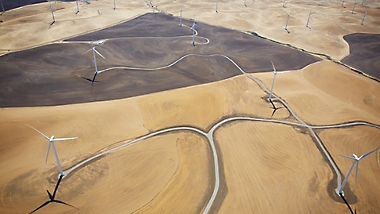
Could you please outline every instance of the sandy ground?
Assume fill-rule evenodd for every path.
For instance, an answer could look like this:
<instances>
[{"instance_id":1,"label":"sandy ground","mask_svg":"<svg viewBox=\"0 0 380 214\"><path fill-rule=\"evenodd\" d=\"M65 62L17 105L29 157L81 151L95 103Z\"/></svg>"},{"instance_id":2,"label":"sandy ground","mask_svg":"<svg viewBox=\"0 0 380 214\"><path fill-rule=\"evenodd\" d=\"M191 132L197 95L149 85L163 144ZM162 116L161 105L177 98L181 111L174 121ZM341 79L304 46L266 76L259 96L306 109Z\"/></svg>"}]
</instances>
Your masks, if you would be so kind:
<instances>
[{"instance_id":1,"label":"sandy ground","mask_svg":"<svg viewBox=\"0 0 380 214\"><path fill-rule=\"evenodd\" d=\"M380 93L380 85L375 81L353 72L349 72L347 68L328 61L322 61L309 65L303 69L277 75L274 92L287 101L296 113L300 117L310 124L318 125L325 124L335 124L342 123L346 121L365 121L379 124L380 118ZM254 74L254 76L264 81L269 86L272 79L270 75L263 73L258 74Z\"/></svg>"},{"instance_id":2,"label":"sandy ground","mask_svg":"<svg viewBox=\"0 0 380 214\"><path fill-rule=\"evenodd\" d=\"M251 122L235 122L222 127L215 134L223 156L226 181L228 188L228 192L218 213L291 213L295 212L304 213L340 213L346 211L345 205L332 200L329 195L328 183L332 176L328 164L323 158L311 139L308 135L300 133L290 126Z\"/></svg>"},{"instance_id":3,"label":"sandy ground","mask_svg":"<svg viewBox=\"0 0 380 214\"><path fill-rule=\"evenodd\" d=\"M23 213L31 211L48 199L45 189L53 190L57 177L57 170L52 153L45 165L46 140L24 124L30 124L50 136L65 137L78 136L78 140L56 143L64 170L85 158L127 141L164 128L187 125L208 131L211 126L223 118L239 115L266 118L270 118L272 111L270 104L263 99L267 95L247 76L242 75L222 81L114 101L32 108L0 108L0 184L1 194L0 213ZM213 185L210 149L204 138L191 132L175 132L150 138L94 161L65 178L58 191L57 198L78 208L79 210L59 204L50 204L41 209L39 213L81 213L108 212L121 213L137 211L143 213L177 210L182 213L200 212L204 207ZM221 189L214 212L263 213L273 212L290 213L345 213L349 210L333 192L335 175L310 136L304 130L277 124L239 121L225 124L215 132L221 163ZM312 51L325 53L339 60L348 54L348 47L340 36L354 32L378 32L377 3L371 3L368 16L364 26L360 26L362 7L358 5L357 14L350 14L349 3L342 9L338 0L334 7L319 6L290 1L284 10L280 1L269 3L259 1L247 2L247 9L242 2L220 2L219 13L215 13L214 2L179 3L154 1L158 8L174 14L180 7L184 7L184 16L209 23L247 31L255 31L262 35ZM322 61L310 65L303 69L277 75L274 92L288 103L298 116L310 124L333 124L360 120L380 124L379 102L380 90L377 82L328 61ZM6 52L37 46L111 25L149 11L145 2L139 1L124 4L124 10L112 11L112 2L98 1L90 5L80 5L84 9L79 14L83 19L76 21L62 19L69 13L75 13L75 5L71 3L57 3L57 7L66 8L57 11L57 24L49 28L50 14L47 4L29 6L7 12L1 16L0 33L1 49ZM317 133L344 175L351 163L338 155L361 154L380 146L379 129L357 126L357 127L321 130ZM361 162L358 184L351 177L346 190L350 204L360 213L379 213L379 174L378 155L374 154ZM321 12L312 15L311 30L303 27L309 8L319 8ZM303 13L304 20L289 20L289 35L283 28L283 22L292 7L292 16L300 17ZM251 75L258 78L269 88L273 73L257 73ZM280 108L272 117L293 122L286 108ZM259 8L263 11L269 9L278 15L272 20ZM332 25L333 17L341 19L339 27ZM258 6L254 13L241 13L250 9L253 5ZM253 22L241 21L250 17L261 21ZM265 28L265 23L273 23L273 28ZM243 9L226 6L239 4ZM15 39L26 33L25 40ZM174 200L179 204L165 203ZM319 23L313 19L320 16ZM199 8L209 11L202 13ZM101 7L101 16L97 11ZM190 210L183 210L188 205Z\"/></svg>"},{"instance_id":4,"label":"sandy ground","mask_svg":"<svg viewBox=\"0 0 380 214\"><path fill-rule=\"evenodd\" d=\"M59 2L51 4L55 11L55 21L54 25L49 25L52 21L52 16L49 3L34 4L8 11L1 16L2 23L0 25L1 42L0 49L1 53L6 53L29 48L51 43L51 42L96 30L130 19L136 16L153 10L148 9L143 1L138 1L128 2L122 1L118 2L116 10L113 10L113 1L96 1L96 3L88 4L80 2L79 13L75 14L77 10L75 2Z\"/></svg>"}]
</instances>

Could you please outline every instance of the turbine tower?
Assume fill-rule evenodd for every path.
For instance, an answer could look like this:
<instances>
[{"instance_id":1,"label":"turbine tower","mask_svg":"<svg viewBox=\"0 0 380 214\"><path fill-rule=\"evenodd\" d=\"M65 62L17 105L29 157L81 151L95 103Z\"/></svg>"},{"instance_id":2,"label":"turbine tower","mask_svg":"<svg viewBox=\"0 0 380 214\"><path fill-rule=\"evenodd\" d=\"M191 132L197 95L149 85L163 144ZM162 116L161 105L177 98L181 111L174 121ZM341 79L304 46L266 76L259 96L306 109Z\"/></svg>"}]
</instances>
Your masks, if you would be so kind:
<instances>
[{"instance_id":1,"label":"turbine tower","mask_svg":"<svg viewBox=\"0 0 380 214\"><path fill-rule=\"evenodd\" d=\"M283 8L287 8L285 6L285 0L283 0L283 5L282 3Z\"/></svg>"},{"instance_id":2,"label":"turbine tower","mask_svg":"<svg viewBox=\"0 0 380 214\"><path fill-rule=\"evenodd\" d=\"M53 25L55 23L55 19L53 7L52 6L50 2L50 7L52 14L53 21L52 22L50 25Z\"/></svg>"},{"instance_id":3,"label":"turbine tower","mask_svg":"<svg viewBox=\"0 0 380 214\"><path fill-rule=\"evenodd\" d=\"M216 0L216 13L218 13L218 0Z\"/></svg>"},{"instance_id":4,"label":"turbine tower","mask_svg":"<svg viewBox=\"0 0 380 214\"><path fill-rule=\"evenodd\" d=\"M76 14L80 13L79 12L78 0L76 0L76 5L77 9Z\"/></svg>"},{"instance_id":5,"label":"turbine tower","mask_svg":"<svg viewBox=\"0 0 380 214\"><path fill-rule=\"evenodd\" d=\"M92 50L93 54L94 62L95 72L93 77L92 82L94 82L96 77L98 73L98 70L96 58L96 54L97 54L103 58L104 60L105 58L105 57L99 53L96 49L93 44L93 42L91 42L92 46L93 47L85 52L86 53Z\"/></svg>"},{"instance_id":6,"label":"turbine tower","mask_svg":"<svg viewBox=\"0 0 380 214\"><path fill-rule=\"evenodd\" d=\"M287 14L287 18L285 28L285 30L289 33L287 26L288 26L288 22L291 14L292 13Z\"/></svg>"},{"instance_id":7,"label":"turbine tower","mask_svg":"<svg viewBox=\"0 0 380 214\"><path fill-rule=\"evenodd\" d=\"M357 1L355 0L352 10L352 12L350 13L354 14L355 13L354 10L357 3Z\"/></svg>"},{"instance_id":8,"label":"turbine tower","mask_svg":"<svg viewBox=\"0 0 380 214\"><path fill-rule=\"evenodd\" d=\"M194 42L195 32L195 24L196 26L195 19L192 26L190 29L191 31L192 29L192 45L195 46L195 40Z\"/></svg>"},{"instance_id":9,"label":"turbine tower","mask_svg":"<svg viewBox=\"0 0 380 214\"><path fill-rule=\"evenodd\" d=\"M2 1L3 0L0 0L0 2L2 9L2 14L6 12L5 11Z\"/></svg>"},{"instance_id":10,"label":"turbine tower","mask_svg":"<svg viewBox=\"0 0 380 214\"><path fill-rule=\"evenodd\" d=\"M310 15L312 14L311 9L310 12L309 12L307 21L306 26L307 28L309 25Z\"/></svg>"},{"instance_id":11,"label":"turbine tower","mask_svg":"<svg viewBox=\"0 0 380 214\"><path fill-rule=\"evenodd\" d=\"M61 177L65 176L62 169L59 159L54 142L58 141L62 141L71 140L77 139L77 137L65 138L55 138L55 136L54 135L49 138L44 134L35 128L31 126L26 124L28 126L33 129L39 133L49 141L48 146L46 157L46 163L49 154L50 148L50 146L52 146L56 161L60 173L60 177Z\"/></svg>"},{"instance_id":12,"label":"turbine tower","mask_svg":"<svg viewBox=\"0 0 380 214\"><path fill-rule=\"evenodd\" d=\"M361 23L362 26L363 24L365 19L368 12L368 8L367 8L363 16Z\"/></svg>"},{"instance_id":13,"label":"turbine tower","mask_svg":"<svg viewBox=\"0 0 380 214\"><path fill-rule=\"evenodd\" d=\"M353 156L343 156L342 154L343 157L348 158L353 160L353 162L345 178L337 192L339 196L340 195L343 195L343 190L353 169L356 164L356 183L358 179L358 177L359 163L361 159L362 159L368 156L379 149L380 148L377 148L373 150L360 156L361 157L357 157L357 155L353 154Z\"/></svg>"},{"instance_id":14,"label":"turbine tower","mask_svg":"<svg viewBox=\"0 0 380 214\"><path fill-rule=\"evenodd\" d=\"M114 0L114 6L113 10L117 9L116 8L116 0Z\"/></svg>"},{"instance_id":15,"label":"turbine tower","mask_svg":"<svg viewBox=\"0 0 380 214\"><path fill-rule=\"evenodd\" d=\"M182 7L180 10L180 24L179 24L181 28L182 26Z\"/></svg>"},{"instance_id":16,"label":"turbine tower","mask_svg":"<svg viewBox=\"0 0 380 214\"><path fill-rule=\"evenodd\" d=\"M277 72L274 65L272 61L271 61L273 68L273 73L274 75L272 80L270 94L268 100L268 101L272 102L272 96L274 84L277 73Z\"/></svg>"}]
</instances>

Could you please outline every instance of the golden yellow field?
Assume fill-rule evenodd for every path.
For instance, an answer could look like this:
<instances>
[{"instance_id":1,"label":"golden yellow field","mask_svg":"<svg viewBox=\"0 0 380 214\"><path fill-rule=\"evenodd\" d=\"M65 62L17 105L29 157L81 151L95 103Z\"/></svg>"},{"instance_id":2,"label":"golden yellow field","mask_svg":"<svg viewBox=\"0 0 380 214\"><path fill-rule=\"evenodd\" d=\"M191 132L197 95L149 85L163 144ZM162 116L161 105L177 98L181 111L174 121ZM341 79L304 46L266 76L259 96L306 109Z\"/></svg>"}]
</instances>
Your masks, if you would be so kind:
<instances>
[{"instance_id":1,"label":"golden yellow field","mask_svg":"<svg viewBox=\"0 0 380 214\"><path fill-rule=\"evenodd\" d=\"M46 190L53 194L59 172L52 150L45 164L47 140L25 124L31 125L50 137L79 137L75 140L55 143L63 170L67 172L77 164L97 155L99 156L68 173L61 182L55 198L72 206L52 202L35 212L38 213L349 213L349 209L335 191L350 168L352 161L339 155L360 155L380 147L380 83L323 57L322 60L300 69L288 71L278 70L274 88L274 104L278 109L274 112L267 99L273 76L272 71L242 74L218 81L123 99L67 105L49 106L0 108L0 184L1 194L0 213L30 213L49 199ZM56 10L56 23L50 26L51 14L48 3L31 5L5 12L0 17L0 55L2 55L54 43L60 43L65 39L103 29L152 11L178 16L182 7L184 18L246 32L255 32L262 36L312 52L324 54L339 62L349 54L349 47L342 36L353 33L380 33L380 2L368 0L365 7L358 2L355 14L351 14L352 2L347 2L344 9L339 1L286 1L286 8L282 7L282 1L247 1L245 7L243 1L219 1L217 14L215 1L162 0L117 2L117 9L113 10L113 1L97 0L87 4L80 1L80 12L75 15L76 2L52 2ZM360 162L358 182L355 182L355 168L344 190L347 201L359 213L380 213L380 187L380 155L378 150ZM286 14L291 12L288 34L284 29ZM309 28L304 27L309 10L313 11ZM366 7L369 11L363 26L359 24ZM333 165L327 158L332 157Z\"/></svg>"}]
</instances>

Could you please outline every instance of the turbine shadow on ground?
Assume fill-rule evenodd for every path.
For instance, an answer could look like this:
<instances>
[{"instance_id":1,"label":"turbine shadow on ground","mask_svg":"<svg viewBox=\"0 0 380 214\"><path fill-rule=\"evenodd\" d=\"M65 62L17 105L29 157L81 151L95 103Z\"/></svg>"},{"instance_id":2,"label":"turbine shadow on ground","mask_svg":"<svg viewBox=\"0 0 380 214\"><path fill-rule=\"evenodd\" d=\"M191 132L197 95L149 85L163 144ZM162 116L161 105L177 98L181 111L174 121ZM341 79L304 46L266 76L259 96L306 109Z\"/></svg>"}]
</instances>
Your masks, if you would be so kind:
<instances>
[{"instance_id":1,"label":"turbine shadow on ground","mask_svg":"<svg viewBox=\"0 0 380 214\"><path fill-rule=\"evenodd\" d=\"M52 194L47 190L46 190L49 197L49 200L45 202L41 205L31 212L29 213L33 213L37 211L42 208L51 203L57 203L72 207L73 208L77 210L80 210L75 207L65 202L58 200L55 199L56 194L59 186L63 177L63 175L60 175L56 184L53 194Z\"/></svg>"}]
</instances>

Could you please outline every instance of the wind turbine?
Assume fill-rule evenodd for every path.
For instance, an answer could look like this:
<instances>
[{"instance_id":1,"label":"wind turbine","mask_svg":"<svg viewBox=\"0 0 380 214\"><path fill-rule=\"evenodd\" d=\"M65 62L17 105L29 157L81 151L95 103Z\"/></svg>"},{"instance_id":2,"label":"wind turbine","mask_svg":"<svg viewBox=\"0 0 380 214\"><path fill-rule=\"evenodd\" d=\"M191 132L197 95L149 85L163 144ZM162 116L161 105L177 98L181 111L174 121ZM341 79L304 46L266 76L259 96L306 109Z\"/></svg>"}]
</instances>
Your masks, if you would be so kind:
<instances>
[{"instance_id":1,"label":"wind turbine","mask_svg":"<svg viewBox=\"0 0 380 214\"><path fill-rule=\"evenodd\" d=\"M274 84L277 73L276 69L272 61L271 61L273 68L273 73L274 75L272 80L270 92L268 100L272 105L272 106L274 110L272 113L272 117L274 114L277 110L278 109L274 104L272 100L272 96Z\"/></svg>"},{"instance_id":2,"label":"wind turbine","mask_svg":"<svg viewBox=\"0 0 380 214\"><path fill-rule=\"evenodd\" d=\"M182 27L182 7L180 10L180 27Z\"/></svg>"},{"instance_id":3,"label":"wind turbine","mask_svg":"<svg viewBox=\"0 0 380 214\"><path fill-rule=\"evenodd\" d=\"M290 33L287 28L289 19L291 14L291 11L288 15L287 13L287 18L286 22L285 29L288 33Z\"/></svg>"},{"instance_id":4,"label":"wind turbine","mask_svg":"<svg viewBox=\"0 0 380 214\"><path fill-rule=\"evenodd\" d=\"M352 12L350 13L354 14L354 10L357 3L357 1L355 0L352 10Z\"/></svg>"},{"instance_id":5,"label":"wind turbine","mask_svg":"<svg viewBox=\"0 0 380 214\"><path fill-rule=\"evenodd\" d=\"M116 7L116 0L114 0L114 8L113 8L115 11Z\"/></svg>"},{"instance_id":6,"label":"wind turbine","mask_svg":"<svg viewBox=\"0 0 380 214\"><path fill-rule=\"evenodd\" d=\"M218 13L218 0L216 0L216 13Z\"/></svg>"},{"instance_id":7,"label":"wind turbine","mask_svg":"<svg viewBox=\"0 0 380 214\"><path fill-rule=\"evenodd\" d=\"M345 7L344 5L345 1L345 0L342 0L342 7L346 8Z\"/></svg>"},{"instance_id":8,"label":"wind turbine","mask_svg":"<svg viewBox=\"0 0 380 214\"><path fill-rule=\"evenodd\" d=\"M192 45L195 46L194 38L195 36L195 29L194 29L196 24L194 20L192 27L189 29L192 30Z\"/></svg>"},{"instance_id":9,"label":"wind turbine","mask_svg":"<svg viewBox=\"0 0 380 214\"><path fill-rule=\"evenodd\" d=\"M105 57L99 53L96 49L93 44L93 42L91 42L92 46L93 47L84 53L86 53L92 50L93 52L94 61L95 71L92 81L93 82L94 82L96 77L98 73L98 69L96 59L96 54L97 54L103 58L104 60L105 58Z\"/></svg>"},{"instance_id":10,"label":"wind turbine","mask_svg":"<svg viewBox=\"0 0 380 214\"><path fill-rule=\"evenodd\" d=\"M363 24L365 19L368 12L368 8L367 8L363 16L361 23L362 26Z\"/></svg>"},{"instance_id":11,"label":"wind turbine","mask_svg":"<svg viewBox=\"0 0 380 214\"><path fill-rule=\"evenodd\" d=\"M272 94L275 80L277 73L277 72L274 65L272 61L271 61L273 68L273 73L274 75L272 80L270 94L268 100L271 101L272 101Z\"/></svg>"},{"instance_id":12,"label":"wind turbine","mask_svg":"<svg viewBox=\"0 0 380 214\"><path fill-rule=\"evenodd\" d=\"M246 2L246 0L244 0L244 6L247 7Z\"/></svg>"},{"instance_id":13,"label":"wind turbine","mask_svg":"<svg viewBox=\"0 0 380 214\"><path fill-rule=\"evenodd\" d=\"M53 7L52 6L50 2L50 7L52 14L53 21L52 22L50 25L53 25L55 23L55 19Z\"/></svg>"},{"instance_id":14,"label":"wind turbine","mask_svg":"<svg viewBox=\"0 0 380 214\"><path fill-rule=\"evenodd\" d=\"M79 12L78 0L76 0L76 4L77 10L75 14L78 14Z\"/></svg>"},{"instance_id":15,"label":"wind turbine","mask_svg":"<svg viewBox=\"0 0 380 214\"><path fill-rule=\"evenodd\" d=\"M3 11L1 15L6 12L5 11L2 1L3 0L0 0L1 8L2 6L2 11Z\"/></svg>"},{"instance_id":16,"label":"wind turbine","mask_svg":"<svg viewBox=\"0 0 380 214\"><path fill-rule=\"evenodd\" d=\"M311 9L308 15L307 24L306 22L306 27L308 27L310 18L311 13L312 15Z\"/></svg>"},{"instance_id":17,"label":"wind turbine","mask_svg":"<svg viewBox=\"0 0 380 214\"><path fill-rule=\"evenodd\" d=\"M373 150L360 156L361 157L357 157L357 155L353 154L353 156L348 156L340 155L343 157L348 158L353 160L353 162L343 182L338 191L339 196L340 195L343 195L343 190L353 169L356 163L356 183L358 179L358 177L359 161L364 158L368 156L379 149L380 148L377 148Z\"/></svg>"},{"instance_id":18,"label":"wind turbine","mask_svg":"<svg viewBox=\"0 0 380 214\"><path fill-rule=\"evenodd\" d=\"M35 128L31 126L26 124L26 125L30 127L39 133L49 141L46 157L46 163L47 161L48 155L50 150L50 146L52 146L55 157L58 167L60 174L61 177L65 176L64 175L60 162L58 156L55 146L54 142L58 141L62 141L71 140L77 139L77 137L65 138L55 138L55 136L54 135L49 138L44 134Z\"/></svg>"},{"instance_id":19,"label":"wind turbine","mask_svg":"<svg viewBox=\"0 0 380 214\"><path fill-rule=\"evenodd\" d=\"M74 208L78 210L78 209L73 206L62 201L58 200L55 199L56 193L58 189L60 183L63 177L63 175L60 175L59 179L58 180L54 190L53 195L47 190L46 190L48 194L49 198L50 199L37 208L30 213L31 214L35 212L45 206L49 204L50 203L54 203L52 202L63 204Z\"/></svg>"},{"instance_id":20,"label":"wind turbine","mask_svg":"<svg viewBox=\"0 0 380 214\"><path fill-rule=\"evenodd\" d=\"M283 8L287 8L285 6L285 0L283 0L283 5L282 3Z\"/></svg>"}]
</instances>

